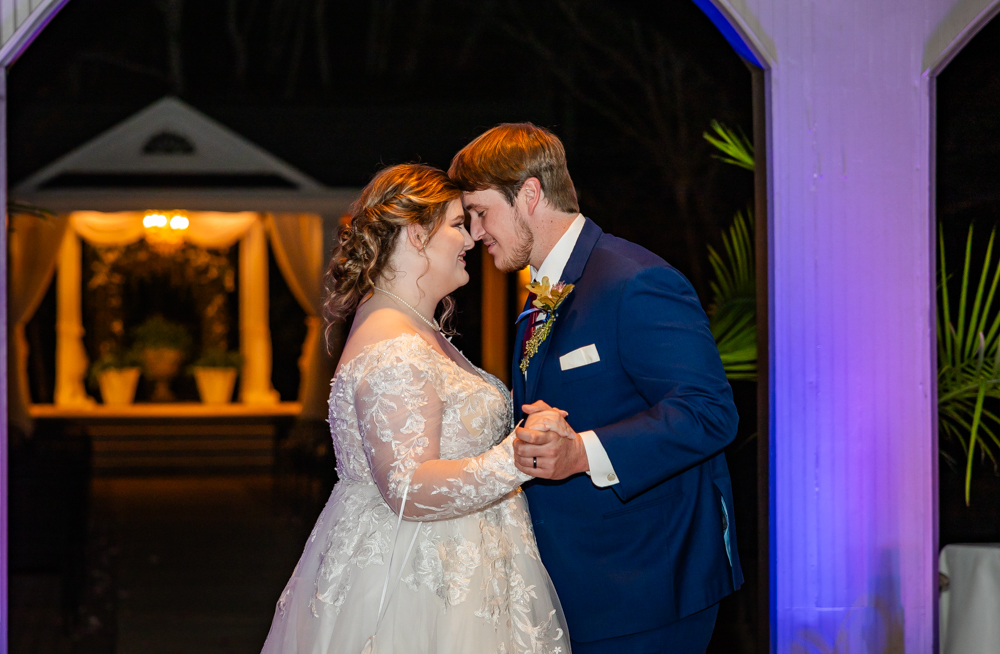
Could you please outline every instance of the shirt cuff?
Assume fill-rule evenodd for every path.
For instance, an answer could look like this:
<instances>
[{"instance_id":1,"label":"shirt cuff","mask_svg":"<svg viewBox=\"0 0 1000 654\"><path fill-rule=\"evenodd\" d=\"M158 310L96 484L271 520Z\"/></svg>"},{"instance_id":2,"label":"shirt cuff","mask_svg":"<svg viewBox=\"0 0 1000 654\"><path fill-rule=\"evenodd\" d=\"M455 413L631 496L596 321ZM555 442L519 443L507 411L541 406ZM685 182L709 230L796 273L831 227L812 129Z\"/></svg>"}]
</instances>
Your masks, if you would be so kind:
<instances>
[{"instance_id":1,"label":"shirt cuff","mask_svg":"<svg viewBox=\"0 0 1000 654\"><path fill-rule=\"evenodd\" d=\"M618 484L619 480L605 449L594 431L585 431L578 434L583 440L590 468L587 473L595 486L602 488Z\"/></svg>"}]
</instances>

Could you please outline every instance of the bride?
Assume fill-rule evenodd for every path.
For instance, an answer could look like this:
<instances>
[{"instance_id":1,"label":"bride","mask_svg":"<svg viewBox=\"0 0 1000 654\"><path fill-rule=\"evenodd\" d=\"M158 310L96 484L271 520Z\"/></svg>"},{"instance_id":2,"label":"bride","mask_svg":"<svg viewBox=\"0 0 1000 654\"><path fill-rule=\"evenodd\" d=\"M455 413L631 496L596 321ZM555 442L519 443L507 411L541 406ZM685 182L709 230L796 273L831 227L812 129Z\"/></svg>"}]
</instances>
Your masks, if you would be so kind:
<instances>
[{"instance_id":1,"label":"bride","mask_svg":"<svg viewBox=\"0 0 1000 654\"><path fill-rule=\"evenodd\" d=\"M448 340L433 317L440 303L445 324L454 307L448 294L469 281L464 256L474 244L466 228L459 190L441 170L409 163L385 169L375 176L352 208L350 225L342 229L328 274L331 290L325 306L332 321L357 311L332 385L329 416L339 479L306 544L305 549L280 599L262 654L356 654L377 649L378 654L569 653L569 639L556 593L539 557L527 506L519 485L531 478L514 467L511 395L499 380L471 364Z\"/></svg>"}]
</instances>

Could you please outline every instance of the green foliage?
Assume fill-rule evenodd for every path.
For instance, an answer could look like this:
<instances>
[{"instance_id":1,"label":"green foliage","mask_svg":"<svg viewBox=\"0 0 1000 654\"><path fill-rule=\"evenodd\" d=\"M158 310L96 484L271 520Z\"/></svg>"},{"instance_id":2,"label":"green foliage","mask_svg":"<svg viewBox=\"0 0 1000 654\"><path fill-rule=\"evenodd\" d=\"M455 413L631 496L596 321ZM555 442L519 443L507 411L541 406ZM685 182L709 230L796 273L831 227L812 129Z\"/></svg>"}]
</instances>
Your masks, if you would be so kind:
<instances>
[{"instance_id":1,"label":"green foliage","mask_svg":"<svg viewBox=\"0 0 1000 654\"><path fill-rule=\"evenodd\" d=\"M235 351L228 351L218 348L211 348L204 351L200 357L192 364L192 368L197 367L230 368L235 368L239 369L242 365L243 360L241 354Z\"/></svg>"},{"instance_id":2,"label":"green foliage","mask_svg":"<svg viewBox=\"0 0 1000 654\"><path fill-rule=\"evenodd\" d=\"M148 319L133 330L133 335L134 348L138 350L160 348L176 349L187 352L191 345L191 338L186 329L183 325L169 321L158 315Z\"/></svg>"},{"instance_id":3,"label":"green foliage","mask_svg":"<svg viewBox=\"0 0 1000 654\"><path fill-rule=\"evenodd\" d=\"M742 132L738 134L733 130L723 125L716 120L712 120L710 125L716 136L714 136L708 132L703 132L703 137L722 154L713 155L713 157L727 163L753 171L755 167L754 153L752 144Z\"/></svg>"},{"instance_id":4,"label":"green foliage","mask_svg":"<svg viewBox=\"0 0 1000 654\"><path fill-rule=\"evenodd\" d=\"M971 251L974 229L970 226L967 241L956 316L952 320L943 231L939 226L940 276L940 295L937 312L939 432L942 437L942 456L953 465L956 461L943 446L956 443L960 445L965 461L965 501L969 506L972 471L978 449L980 459L989 458L996 470L998 466L1000 419L986 404L987 398L1000 399L1000 314L992 308L1000 276L1000 267L994 259L993 250L996 231L991 232L985 257L974 291L974 299L969 303L972 278Z\"/></svg>"},{"instance_id":5,"label":"green foliage","mask_svg":"<svg viewBox=\"0 0 1000 654\"><path fill-rule=\"evenodd\" d=\"M716 279L710 283L714 298L709 308L710 326L718 348L727 377L732 380L745 380L756 381L757 377L755 248L752 211L748 209L745 215L738 211L728 231L722 235L725 258L709 244L709 259ZM723 155L714 155L722 161L754 171L754 156L752 144L742 135L713 120L710 125L716 136L704 132L703 137Z\"/></svg>"},{"instance_id":6,"label":"green foliage","mask_svg":"<svg viewBox=\"0 0 1000 654\"><path fill-rule=\"evenodd\" d=\"M139 353L133 349L126 351L113 351L103 355L91 364L88 375L88 384L93 389L97 388L100 374L108 370L117 370L135 367L141 367L141 359Z\"/></svg>"},{"instance_id":7,"label":"green foliage","mask_svg":"<svg viewBox=\"0 0 1000 654\"><path fill-rule=\"evenodd\" d=\"M943 237L939 232L940 264L940 294L937 319L938 358L938 410L942 457L954 467L965 465L965 503L970 504L973 466L977 456L983 461L988 460L1000 472L1000 418L988 402L1000 399L1000 311L994 309L993 302L1000 280L1000 268L993 251L996 232L991 233L982 269L975 273L970 266L973 229L970 225L956 313L953 320ZM728 232L723 234L724 257L709 245L709 259L715 275L712 283L713 301L709 308L710 324L728 378L732 380L757 380L756 328L756 300L753 223L753 214L749 210L745 216L738 212ZM704 133L704 138L723 154L714 156L722 161L750 170L754 169L753 147L746 137L712 120L711 127L715 135Z\"/></svg>"},{"instance_id":8,"label":"green foliage","mask_svg":"<svg viewBox=\"0 0 1000 654\"><path fill-rule=\"evenodd\" d=\"M86 280L87 304L95 308L95 315L87 329L98 345L99 350L123 348L126 340L126 311L127 285L142 280L189 292L193 296L196 314L201 318L200 340L203 347L227 349L231 323L227 294L235 290L235 271L227 250L216 251L185 244L173 251L161 251L149 246L147 241L141 240L130 245L93 248L87 257L89 276Z\"/></svg>"},{"instance_id":9,"label":"green foliage","mask_svg":"<svg viewBox=\"0 0 1000 654\"><path fill-rule=\"evenodd\" d=\"M756 381L757 376L756 285L755 272L754 239L752 226L753 214L748 210L746 218L741 211L736 214L732 225L722 238L725 252L725 259L712 246L708 246L710 262L716 279L710 283L714 299L709 309L710 327L718 348L727 377L732 380L745 380Z\"/></svg>"}]
</instances>

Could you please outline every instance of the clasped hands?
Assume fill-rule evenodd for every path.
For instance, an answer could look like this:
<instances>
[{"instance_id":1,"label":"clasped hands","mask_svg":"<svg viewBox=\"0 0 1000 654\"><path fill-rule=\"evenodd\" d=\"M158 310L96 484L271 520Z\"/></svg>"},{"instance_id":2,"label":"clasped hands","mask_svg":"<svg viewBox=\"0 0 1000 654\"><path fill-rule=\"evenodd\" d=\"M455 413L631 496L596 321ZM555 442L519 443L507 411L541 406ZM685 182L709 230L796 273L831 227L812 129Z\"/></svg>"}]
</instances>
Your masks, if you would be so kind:
<instances>
[{"instance_id":1,"label":"clasped hands","mask_svg":"<svg viewBox=\"0 0 1000 654\"><path fill-rule=\"evenodd\" d=\"M513 443L516 467L524 473L540 478L558 480L589 470L589 464L583 440L566 421L567 412L554 408L539 400L522 408L527 416L523 426L519 426L515 429L516 437Z\"/></svg>"}]
</instances>

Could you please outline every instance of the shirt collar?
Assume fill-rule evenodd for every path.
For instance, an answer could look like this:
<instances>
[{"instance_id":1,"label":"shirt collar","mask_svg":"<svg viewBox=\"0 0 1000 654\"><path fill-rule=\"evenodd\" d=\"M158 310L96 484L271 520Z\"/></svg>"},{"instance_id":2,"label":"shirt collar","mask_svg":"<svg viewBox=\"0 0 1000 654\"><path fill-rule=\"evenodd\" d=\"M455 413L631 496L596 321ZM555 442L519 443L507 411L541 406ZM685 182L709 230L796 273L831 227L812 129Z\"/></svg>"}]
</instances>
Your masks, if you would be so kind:
<instances>
[{"instance_id":1,"label":"shirt collar","mask_svg":"<svg viewBox=\"0 0 1000 654\"><path fill-rule=\"evenodd\" d=\"M544 277L548 277L550 284L558 283L571 256L586 221L582 214L578 214L567 230L557 242L538 269L530 268L532 281L538 281Z\"/></svg>"}]
</instances>

